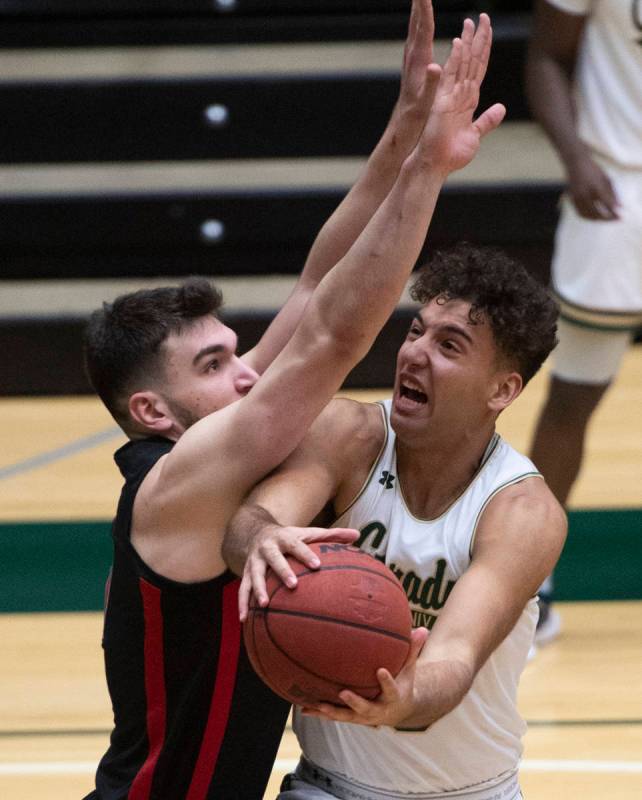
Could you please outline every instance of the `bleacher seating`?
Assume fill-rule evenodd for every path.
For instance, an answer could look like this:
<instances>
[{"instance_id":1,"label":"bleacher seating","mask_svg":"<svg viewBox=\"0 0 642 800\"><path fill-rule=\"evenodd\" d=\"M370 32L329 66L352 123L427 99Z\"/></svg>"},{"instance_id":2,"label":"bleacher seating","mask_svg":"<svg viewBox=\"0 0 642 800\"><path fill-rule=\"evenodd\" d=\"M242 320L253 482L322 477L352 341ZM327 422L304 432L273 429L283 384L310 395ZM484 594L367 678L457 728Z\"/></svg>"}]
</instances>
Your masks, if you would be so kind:
<instances>
[{"instance_id":1,"label":"bleacher seating","mask_svg":"<svg viewBox=\"0 0 642 800\"><path fill-rule=\"evenodd\" d=\"M267 47L301 48L303 43L401 41L407 24L408 0L84 0L5 0L0 6L0 53L27 63L31 54L94 54L101 64L112 51L147 55L156 48L172 48L180 54L208 55L207 68L183 73L84 70L78 74L49 74L36 70L0 76L0 167L30 170L100 165L151 165L160 171L170 164L240 163L241 159L275 160L366 156L378 138L398 91L398 68L342 69L331 63L316 70L218 72L210 65L219 48ZM294 274L300 269L315 233L346 191L345 185L291 186L276 185L145 186L124 190L98 184L55 191L3 190L0 199L0 292L3 281L172 276L195 274L221 275ZM504 247L538 270L548 263L559 183L504 180L500 182L447 186L439 203L429 238L432 246L445 246L461 239ZM40 314L21 315L19 309L0 318L0 370L3 394L88 392L79 354L83 315L50 315L45 307ZM529 118L521 81L529 22L528 3L496 1L494 51L481 103L500 100L509 108L508 124ZM372 357L354 371L348 385L379 385L388 381L389 365L407 318L400 310L380 338ZM494 3L446 0L436 2L438 38L457 34L464 14L488 9ZM227 317L240 331L242 344L252 346L273 312L246 310Z\"/></svg>"}]
</instances>

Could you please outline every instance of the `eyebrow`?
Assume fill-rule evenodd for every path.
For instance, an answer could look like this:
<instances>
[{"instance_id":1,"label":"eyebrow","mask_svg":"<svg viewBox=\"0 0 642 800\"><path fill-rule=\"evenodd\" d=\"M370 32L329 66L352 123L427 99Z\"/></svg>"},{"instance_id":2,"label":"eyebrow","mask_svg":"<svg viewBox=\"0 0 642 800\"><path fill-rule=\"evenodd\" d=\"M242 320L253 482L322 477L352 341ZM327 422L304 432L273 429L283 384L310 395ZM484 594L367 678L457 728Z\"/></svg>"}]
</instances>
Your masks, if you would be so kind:
<instances>
[{"instance_id":1,"label":"eyebrow","mask_svg":"<svg viewBox=\"0 0 642 800\"><path fill-rule=\"evenodd\" d=\"M466 340L472 345L474 343L471 335L464 328L454 324L447 324L439 327L438 330L444 332L448 332L460 336ZM426 326L422 318L418 313L414 317L414 321L418 322L425 330Z\"/></svg>"},{"instance_id":2,"label":"eyebrow","mask_svg":"<svg viewBox=\"0 0 642 800\"><path fill-rule=\"evenodd\" d=\"M215 345L210 345L206 347L201 349L195 356L193 360L193 365L197 365L198 363L203 357L220 353L225 352L226 348L223 344L217 344Z\"/></svg>"},{"instance_id":3,"label":"eyebrow","mask_svg":"<svg viewBox=\"0 0 642 800\"><path fill-rule=\"evenodd\" d=\"M447 324L439 328L440 331L449 332L460 336L466 340L471 344L473 344L473 339L471 335L463 328L457 325Z\"/></svg>"}]
</instances>

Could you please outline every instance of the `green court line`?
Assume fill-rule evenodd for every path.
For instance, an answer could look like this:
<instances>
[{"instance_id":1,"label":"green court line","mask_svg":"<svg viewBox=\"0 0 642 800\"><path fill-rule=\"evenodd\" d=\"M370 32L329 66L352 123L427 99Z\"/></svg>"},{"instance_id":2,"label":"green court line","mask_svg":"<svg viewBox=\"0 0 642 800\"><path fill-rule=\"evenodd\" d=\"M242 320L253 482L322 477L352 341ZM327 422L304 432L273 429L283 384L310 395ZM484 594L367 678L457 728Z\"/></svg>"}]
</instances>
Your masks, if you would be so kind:
<instances>
[{"instance_id":1,"label":"green court line","mask_svg":"<svg viewBox=\"0 0 642 800\"><path fill-rule=\"evenodd\" d=\"M14 523L0 524L0 612L77 611L101 610L103 603L103 591L112 556L110 523L105 521L88 522ZM619 600L642 599L642 508L636 509L576 510L569 512L569 537L555 574L557 600Z\"/></svg>"}]
</instances>

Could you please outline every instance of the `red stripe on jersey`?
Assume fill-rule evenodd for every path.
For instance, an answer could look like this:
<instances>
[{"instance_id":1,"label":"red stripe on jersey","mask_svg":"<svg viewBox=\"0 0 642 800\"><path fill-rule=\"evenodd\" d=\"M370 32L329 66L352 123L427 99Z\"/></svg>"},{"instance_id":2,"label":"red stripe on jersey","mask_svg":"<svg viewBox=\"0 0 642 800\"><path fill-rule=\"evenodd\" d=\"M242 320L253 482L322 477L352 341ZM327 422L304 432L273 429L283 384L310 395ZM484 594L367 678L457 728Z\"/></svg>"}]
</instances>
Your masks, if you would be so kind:
<instances>
[{"instance_id":1,"label":"red stripe on jersey","mask_svg":"<svg viewBox=\"0 0 642 800\"><path fill-rule=\"evenodd\" d=\"M239 581L235 580L224 587L223 598L221 641L216 672L216 678L209 710L208 719L202 743L186 800L205 800L216 766L220 749L227 726L236 680L237 668L240 646L241 629L238 612L238 593Z\"/></svg>"},{"instance_id":2,"label":"red stripe on jersey","mask_svg":"<svg viewBox=\"0 0 642 800\"><path fill-rule=\"evenodd\" d=\"M155 768L164 742L166 727L166 699L164 669L163 623L161 604L161 590L140 578L139 585L142 598L145 628L144 635L144 678L145 682L147 730L149 749L147 758L133 781L128 796L128 800L149 800Z\"/></svg>"}]
</instances>

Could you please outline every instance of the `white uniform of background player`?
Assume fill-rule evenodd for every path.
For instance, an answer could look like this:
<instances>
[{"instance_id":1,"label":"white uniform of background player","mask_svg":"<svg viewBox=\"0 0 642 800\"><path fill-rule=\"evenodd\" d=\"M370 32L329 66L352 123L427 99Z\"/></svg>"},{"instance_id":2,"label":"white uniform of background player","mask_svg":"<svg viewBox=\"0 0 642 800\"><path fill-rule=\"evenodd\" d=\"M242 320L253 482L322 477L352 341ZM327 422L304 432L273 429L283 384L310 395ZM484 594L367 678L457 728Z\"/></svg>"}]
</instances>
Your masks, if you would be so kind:
<instances>
[{"instance_id":1,"label":"white uniform of background player","mask_svg":"<svg viewBox=\"0 0 642 800\"><path fill-rule=\"evenodd\" d=\"M563 199L552 265L552 285L562 311L548 397L536 430L531 455L559 502L565 505L581 466L588 421L617 372L635 330L642 325L642 0L537 0L527 72L527 88L534 115L543 124L563 162L568 178L568 190ZM536 640L544 644L559 632L559 616L550 610L546 583L542 590L541 614Z\"/></svg>"},{"instance_id":2,"label":"white uniform of background player","mask_svg":"<svg viewBox=\"0 0 642 800\"><path fill-rule=\"evenodd\" d=\"M534 598L526 607L512 631L481 668L469 692L455 709L424 731L400 731L384 726L378 728L333 722L303 715L295 708L294 726L305 760L302 777L323 791L324 784L332 794L318 796L355 798L392 797L435 798L440 796L510 800L521 797L517 776L525 725L516 708L517 685L531 644L538 612ZM334 525L361 530L360 547L381 559L397 574L408 595L414 626L432 627L453 586L469 566L477 521L491 498L508 486L538 474L531 461L511 448L498 434L493 435L478 471L466 489L444 514L433 520L418 520L407 509L397 475L394 431L389 425L390 400L383 404L387 433L384 448L361 492ZM301 797L311 797L309 787ZM297 797L285 791L283 798Z\"/></svg>"},{"instance_id":3,"label":"white uniform of background player","mask_svg":"<svg viewBox=\"0 0 642 800\"><path fill-rule=\"evenodd\" d=\"M642 324L642 0L547 0L551 5L569 13L588 15L576 69L575 90L578 136L590 149L594 159L610 178L618 203L618 220L597 221L581 217L570 198L564 197L556 242L552 281L564 318L577 324L569 330L568 323L561 328L560 344L554 354L555 374L567 379L593 383L608 382L616 373L620 358L629 341L632 329ZM579 325L607 333L607 337L590 337L590 348L572 337ZM602 340L611 344L599 346Z\"/></svg>"}]
</instances>

